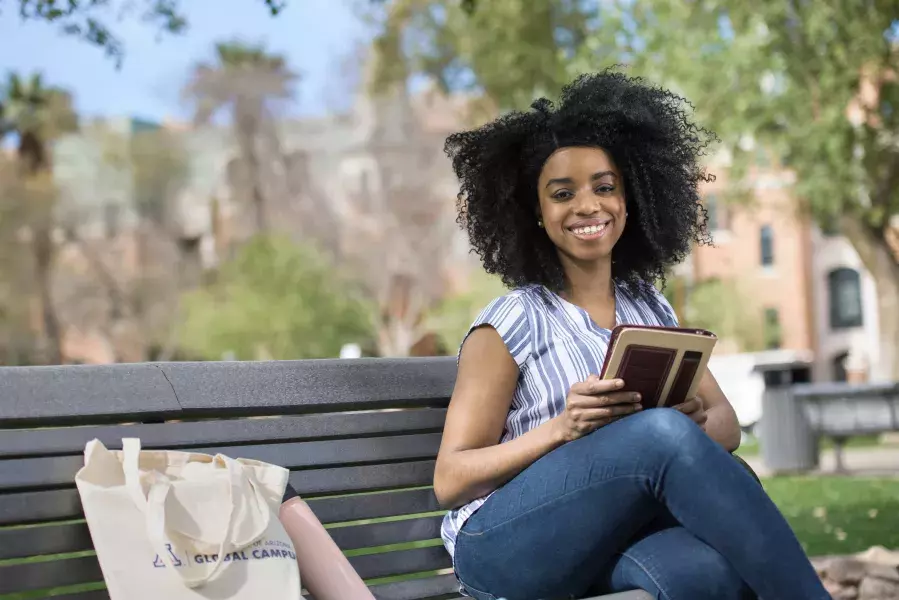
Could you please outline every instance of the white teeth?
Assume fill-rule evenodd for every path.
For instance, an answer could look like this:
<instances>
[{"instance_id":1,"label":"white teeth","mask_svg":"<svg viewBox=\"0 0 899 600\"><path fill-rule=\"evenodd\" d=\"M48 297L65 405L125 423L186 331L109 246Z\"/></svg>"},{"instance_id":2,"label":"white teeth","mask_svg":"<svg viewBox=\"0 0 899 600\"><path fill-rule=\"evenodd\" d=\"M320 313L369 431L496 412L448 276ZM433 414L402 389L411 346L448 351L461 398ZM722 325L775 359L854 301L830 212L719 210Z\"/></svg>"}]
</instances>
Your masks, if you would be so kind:
<instances>
[{"instance_id":1,"label":"white teeth","mask_svg":"<svg viewBox=\"0 0 899 600\"><path fill-rule=\"evenodd\" d=\"M599 233L604 230L607 224L605 223L598 226L593 226L578 228L571 230L577 235L591 235Z\"/></svg>"}]
</instances>

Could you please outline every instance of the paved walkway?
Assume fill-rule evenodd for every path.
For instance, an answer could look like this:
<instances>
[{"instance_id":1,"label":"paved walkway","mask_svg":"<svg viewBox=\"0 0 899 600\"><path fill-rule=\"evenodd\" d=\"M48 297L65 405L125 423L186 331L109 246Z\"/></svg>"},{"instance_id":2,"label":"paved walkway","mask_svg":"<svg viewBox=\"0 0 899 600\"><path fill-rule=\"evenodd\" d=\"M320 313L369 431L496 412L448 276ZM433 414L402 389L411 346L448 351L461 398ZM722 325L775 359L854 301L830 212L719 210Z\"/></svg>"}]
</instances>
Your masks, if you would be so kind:
<instances>
[{"instance_id":1,"label":"paved walkway","mask_svg":"<svg viewBox=\"0 0 899 600\"><path fill-rule=\"evenodd\" d=\"M843 460L847 475L886 475L899 476L899 446L887 446L864 448L846 448L843 453ZM819 469L814 473L821 474L835 473L835 457L832 448L821 451ZM770 475L770 470L766 468L760 454L755 456L743 457L759 476L765 476Z\"/></svg>"}]
</instances>

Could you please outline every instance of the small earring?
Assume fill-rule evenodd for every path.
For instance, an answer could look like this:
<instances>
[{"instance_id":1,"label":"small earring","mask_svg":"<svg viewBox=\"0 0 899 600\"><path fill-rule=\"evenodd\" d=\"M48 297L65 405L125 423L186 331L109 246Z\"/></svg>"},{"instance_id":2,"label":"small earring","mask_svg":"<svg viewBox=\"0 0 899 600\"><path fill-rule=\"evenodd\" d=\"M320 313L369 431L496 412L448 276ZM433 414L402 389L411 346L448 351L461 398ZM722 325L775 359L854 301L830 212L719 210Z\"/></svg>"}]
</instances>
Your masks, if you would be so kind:
<instances>
[{"instance_id":1,"label":"small earring","mask_svg":"<svg viewBox=\"0 0 899 600\"><path fill-rule=\"evenodd\" d=\"M627 217L629 214L626 210L625 216Z\"/></svg>"},{"instance_id":2,"label":"small earring","mask_svg":"<svg viewBox=\"0 0 899 600\"><path fill-rule=\"evenodd\" d=\"M538 219L537 223L539 228L543 228L544 227L544 223L543 223L542 219Z\"/></svg>"}]
</instances>

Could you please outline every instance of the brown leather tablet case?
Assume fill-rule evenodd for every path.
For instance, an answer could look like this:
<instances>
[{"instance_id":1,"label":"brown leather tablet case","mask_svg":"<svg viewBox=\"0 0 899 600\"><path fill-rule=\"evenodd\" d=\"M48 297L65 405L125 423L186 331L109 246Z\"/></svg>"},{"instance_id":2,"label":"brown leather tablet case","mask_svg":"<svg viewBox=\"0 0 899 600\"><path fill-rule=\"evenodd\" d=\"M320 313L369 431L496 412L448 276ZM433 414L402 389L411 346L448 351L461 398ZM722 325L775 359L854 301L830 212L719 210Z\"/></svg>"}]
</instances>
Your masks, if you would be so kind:
<instances>
[{"instance_id":1,"label":"brown leather tablet case","mask_svg":"<svg viewBox=\"0 0 899 600\"><path fill-rule=\"evenodd\" d=\"M702 329L631 325L620 325L613 329L608 349L601 373L603 379L620 378L625 382L625 390L639 392L642 397L641 403L644 408L667 407L679 404L694 396L717 340L713 333Z\"/></svg>"}]
</instances>

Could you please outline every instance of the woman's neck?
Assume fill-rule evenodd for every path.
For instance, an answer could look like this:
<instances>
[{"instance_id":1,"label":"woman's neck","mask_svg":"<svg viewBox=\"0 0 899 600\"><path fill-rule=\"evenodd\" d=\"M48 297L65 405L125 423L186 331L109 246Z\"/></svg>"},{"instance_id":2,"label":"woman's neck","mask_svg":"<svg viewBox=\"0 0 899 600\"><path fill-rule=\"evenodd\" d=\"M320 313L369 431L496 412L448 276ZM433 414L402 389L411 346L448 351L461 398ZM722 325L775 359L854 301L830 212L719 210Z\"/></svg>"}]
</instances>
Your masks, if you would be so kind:
<instances>
[{"instance_id":1,"label":"woman's neck","mask_svg":"<svg viewBox=\"0 0 899 600\"><path fill-rule=\"evenodd\" d=\"M582 306L594 304L598 301L603 301L614 297L614 286L611 274L611 260L606 260L588 265L565 264L566 282L565 293L566 299L575 304Z\"/></svg>"}]
</instances>

